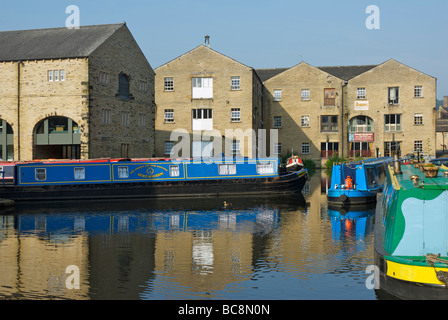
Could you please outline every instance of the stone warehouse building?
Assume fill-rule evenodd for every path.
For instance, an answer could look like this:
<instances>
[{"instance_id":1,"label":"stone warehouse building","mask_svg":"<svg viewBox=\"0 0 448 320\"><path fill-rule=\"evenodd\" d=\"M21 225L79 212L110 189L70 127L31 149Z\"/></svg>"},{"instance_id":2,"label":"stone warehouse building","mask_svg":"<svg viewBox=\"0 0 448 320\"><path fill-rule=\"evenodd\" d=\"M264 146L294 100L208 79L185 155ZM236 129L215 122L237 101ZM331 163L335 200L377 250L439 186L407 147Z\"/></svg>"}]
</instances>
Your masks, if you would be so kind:
<instances>
[{"instance_id":1,"label":"stone warehouse building","mask_svg":"<svg viewBox=\"0 0 448 320\"><path fill-rule=\"evenodd\" d=\"M154 90L154 72L126 25L118 24L91 26L83 26L78 29L61 28L0 32L0 76L2 80L0 87L0 160L24 160L54 158L145 157L154 156L154 119L155 113Z\"/></svg>"},{"instance_id":2,"label":"stone warehouse building","mask_svg":"<svg viewBox=\"0 0 448 320\"><path fill-rule=\"evenodd\" d=\"M431 154L435 152L435 133L436 79L392 59L378 65L330 67L315 67L303 62L291 68L255 70L264 82L267 127L278 129L278 142L274 147L273 152L280 155L291 152L304 158L313 159L318 165L336 153L348 157L361 157L390 156L394 150L400 150L402 155L414 151L423 151Z\"/></svg>"},{"instance_id":3,"label":"stone warehouse building","mask_svg":"<svg viewBox=\"0 0 448 320\"><path fill-rule=\"evenodd\" d=\"M156 80L155 89L157 110L156 119L156 155L161 156L217 156L223 153L229 156L241 156L256 157L258 153L258 147L263 148L264 142L258 142L258 137L262 138L258 130L263 128L264 115L263 86L261 81L254 69L222 54L212 49L207 45L200 45L192 50L164 64L156 69ZM183 130L187 138L183 137L186 147L180 152L172 148L181 140L170 135L177 130Z\"/></svg>"}]
</instances>

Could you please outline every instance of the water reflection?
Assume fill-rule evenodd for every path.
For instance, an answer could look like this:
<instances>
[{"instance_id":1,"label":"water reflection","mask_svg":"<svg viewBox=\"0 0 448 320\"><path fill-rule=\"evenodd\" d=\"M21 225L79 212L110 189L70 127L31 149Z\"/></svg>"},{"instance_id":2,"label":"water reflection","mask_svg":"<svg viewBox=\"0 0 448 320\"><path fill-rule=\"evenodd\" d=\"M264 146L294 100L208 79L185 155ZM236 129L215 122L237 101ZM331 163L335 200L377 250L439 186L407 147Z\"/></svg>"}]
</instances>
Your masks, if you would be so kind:
<instances>
[{"instance_id":1,"label":"water reflection","mask_svg":"<svg viewBox=\"0 0 448 320\"><path fill-rule=\"evenodd\" d=\"M373 263L372 216L370 211L363 216L354 216L350 213L335 212L327 207L321 176L319 172L312 177L303 190L304 196L272 199L250 198L224 198L121 202L49 203L36 206L20 205L11 213L0 215L0 298L7 299L287 299L375 299L375 293L365 288L365 267ZM80 290L68 290L66 283L69 275L65 269L72 264L79 268Z\"/></svg>"}]
</instances>

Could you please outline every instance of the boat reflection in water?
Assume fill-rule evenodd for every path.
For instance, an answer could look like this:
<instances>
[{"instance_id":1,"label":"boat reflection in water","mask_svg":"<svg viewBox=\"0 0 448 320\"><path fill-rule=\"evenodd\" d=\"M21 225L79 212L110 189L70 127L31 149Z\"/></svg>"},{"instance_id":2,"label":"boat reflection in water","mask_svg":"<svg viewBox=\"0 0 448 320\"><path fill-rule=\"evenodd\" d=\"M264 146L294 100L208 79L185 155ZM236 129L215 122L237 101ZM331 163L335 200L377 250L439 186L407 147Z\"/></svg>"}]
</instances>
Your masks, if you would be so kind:
<instances>
[{"instance_id":1,"label":"boat reflection in water","mask_svg":"<svg viewBox=\"0 0 448 320\"><path fill-rule=\"evenodd\" d=\"M346 237L352 237L356 239L363 239L367 234L372 232L374 218L376 205L374 204L363 206L342 207L328 206L328 214L331 219L332 229L332 238L335 240L341 240Z\"/></svg>"},{"instance_id":2,"label":"boat reflection in water","mask_svg":"<svg viewBox=\"0 0 448 320\"><path fill-rule=\"evenodd\" d=\"M11 299L141 299L155 294L165 299L186 297L206 298L210 291L223 290L227 285L250 279L257 253L254 247L263 246L263 237L278 227L280 210L296 212L307 205L302 195L273 201L257 198L219 198L160 201L139 201L125 204L121 202L87 202L82 205L70 203L43 203L39 208L23 204L16 208L14 214L0 215L0 249L2 256L0 263L0 297ZM70 290L66 285L68 266L75 266L79 271L79 290Z\"/></svg>"}]
</instances>

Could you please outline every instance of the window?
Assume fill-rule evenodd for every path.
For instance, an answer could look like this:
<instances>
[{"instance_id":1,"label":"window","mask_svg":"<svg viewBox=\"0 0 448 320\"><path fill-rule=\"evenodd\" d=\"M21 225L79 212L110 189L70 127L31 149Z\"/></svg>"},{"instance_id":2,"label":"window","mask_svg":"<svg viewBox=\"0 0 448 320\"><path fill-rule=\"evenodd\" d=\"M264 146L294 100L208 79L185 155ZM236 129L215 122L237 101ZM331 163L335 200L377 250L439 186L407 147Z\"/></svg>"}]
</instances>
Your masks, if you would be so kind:
<instances>
[{"instance_id":1,"label":"window","mask_svg":"<svg viewBox=\"0 0 448 320\"><path fill-rule=\"evenodd\" d=\"M304 127L309 127L310 125L310 117L307 115L303 116L301 118L301 126Z\"/></svg>"},{"instance_id":2,"label":"window","mask_svg":"<svg viewBox=\"0 0 448 320\"><path fill-rule=\"evenodd\" d=\"M334 87L329 89L324 89L324 106L335 106L335 99L336 95Z\"/></svg>"},{"instance_id":3,"label":"window","mask_svg":"<svg viewBox=\"0 0 448 320\"><path fill-rule=\"evenodd\" d=\"M274 116L274 122L273 124L274 128L281 128L282 126L282 117L280 116Z\"/></svg>"},{"instance_id":4,"label":"window","mask_svg":"<svg viewBox=\"0 0 448 320\"><path fill-rule=\"evenodd\" d=\"M146 114L140 113L139 112L138 119L138 126L141 128L146 127Z\"/></svg>"},{"instance_id":5,"label":"window","mask_svg":"<svg viewBox=\"0 0 448 320\"><path fill-rule=\"evenodd\" d=\"M309 154L310 152L310 143L302 143L301 150L302 148L301 152L302 150L302 154Z\"/></svg>"},{"instance_id":6,"label":"window","mask_svg":"<svg viewBox=\"0 0 448 320\"><path fill-rule=\"evenodd\" d=\"M129 126L129 112L127 111L122 111L121 114L121 125L124 126Z\"/></svg>"},{"instance_id":7,"label":"window","mask_svg":"<svg viewBox=\"0 0 448 320\"><path fill-rule=\"evenodd\" d=\"M232 108L231 111L231 122L240 122L241 120L241 113L240 108Z\"/></svg>"},{"instance_id":8,"label":"window","mask_svg":"<svg viewBox=\"0 0 448 320\"><path fill-rule=\"evenodd\" d=\"M321 132L338 132L338 116L321 116Z\"/></svg>"},{"instance_id":9,"label":"window","mask_svg":"<svg viewBox=\"0 0 448 320\"><path fill-rule=\"evenodd\" d=\"M384 143L384 156L387 157L393 156L394 153L400 151L401 149L401 141L389 141Z\"/></svg>"},{"instance_id":10,"label":"window","mask_svg":"<svg viewBox=\"0 0 448 320\"><path fill-rule=\"evenodd\" d=\"M130 81L129 76L123 73L120 73L119 76L119 92L118 94L119 98L124 99L129 99L130 97Z\"/></svg>"},{"instance_id":11,"label":"window","mask_svg":"<svg viewBox=\"0 0 448 320\"><path fill-rule=\"evenodd\" d=\"M174 78L172 77L168 77L164 78L164 91L174 91Z\"/></svg>"},{"instance_id":12,"label":"window","mask_svg":"<svg viewBox=\"0 0 448 320\"><path fill-rule=\"evenodd\" d=\"M36 168L35 171L35 180L38 181L45 181L46 179L46 169L44 168Z\"/></svg>"},{"instance_id":13,"label":"window","mask_svg":"<svg viewBox=\"0 0 448 320\"><path fill-rule=\"evenodd\" d=\"M100 70L99 75L99 82L103 84L105 84L109 83L109 74L104 72L101 72Z\"/></svg>"},{"instance_id":14,"label":"window","mask_svg":"<svg viewBox=\"0 0 448 320\"><path fill-rule=\"evenodd\" d=\"M174 109L165 109L164 116L164 122L167 123L173 123L174 121Z\"/></svg>"},{"instance_id":15,"label":"window","mask_svg":"<svg viewBox=\"0 0 448 320\"><path fill-rule=\"evenodd\" d=\"M423 114L415 114L414 117L414 125L423 125Z\"/></svg>"},{"instance_id":16,"label":"window","mask_svg":"<svg viewBox=\"0 0 448 320\"><path fill-rule=\"evenodd\" d=\"M218 171L219 175L235 175L236 173L236 164L219 164L218 167Z\"/></svg>"},{"instance_id":17,"label":"window","mask_svg":"<svg viewBox=\"0 0 448 320\"><path fill-rule=\"evenodd\" d=\"M103 124L107 124L111 123L111 110L109 109L103 109L101 110L102 122Z\"/></svg>"},{"instance_id":18,"label":"window","mask_svg":"<svg viewBox=\"0 0 448 320\"><path fill-rule=\"evenodd\" d=\"M402 130L401 119L401 115L399 114L387 114L389 115L385 115L385 132L391 132L400 131Z\"/></svg>"},{"instance_id":19,"label":"window","mask_svg":"<svg viewBox=\"0 0 448 320\"><path fill-rule=\"evenodd\" d=\"M322 142L321 145L321 157L324 158L329 158L336 154L338 154L339 150L339 143L337 142Z\"/></svg>"},{"instance_id":20,"label":"window","mask_svg":"<svg viewBox=\"0 0 448 320\"><path fill-rule=\"evenodd\" d=\"M129 177L129 170L127 166L119 166L118 169L118 177L124 179Z\"/></svg>"},{"instance_id":21,"label":"window","mask_svg":"<svg viewBox=\"0 0 448 320\"><path fill-rule=\"evenodd\" d=\"M394 105L399 103L399 87L389 87L388 90L388 104L394 104Z\"/></svg>"},{"instance_id":22,"label":"window","mask_svg":"<svg viewBox=\"0 0 448 320\"><path fill-rule=\"evenodd\" d=\"M414 141L414 151L418 152L422 152L423 150L423 141L419 140L420 141Z\"/></svg>"},{"instance_id":23,"label":"window","mask_svg":"<svg viewBox=\"0 0 448 320\"><path fill-rule=\"evenodd\" d=\"M273 151L274 155L281 155L282 153L282 144L280 143L274 143L274 149Z\"/></svg>"},{"instance_id":24,"label":"window","mask_svg":"<svg viewBox=\"0 0 448 320\"><path fill-rule=\"evenodd\" d=\"M235 76L231 77L231 90L240 90L240 77L238 76Z\"/></svg>"},{"instance_id":25,"label":"window","mask_svg":"<svg viewBox=\"0 0 448 320\"><path fill-rule=\"evenodd\" d=\"M366 99L366 88L357 88L357 99Z\"/></svg>"},{"instance_id":26,"label":"window","mask_svg":"<svg viewBox=\"0 0 448 320\"><path fill-rule=\"evenodd\" d=\"M301 100L305 101L309 101L310 99L310 90L308 89L302 89L301 94Z\"/></svg>"},{"instance_id":27,"label":"window","mask_svg":"<svg viewBox=\"0 0 448 320\"><path fill-rule=\"evenodd\" d=\"M194 77L196 78L192 78L192 98L195 99L212 99L213 97L213 78L210 77L206 78L200 78Z\"/></svg>"},{"instance_id":28,"label":"window","mask_svg":"<svg viewBox=\"0 0 448 320\"><path fill-rule=\"evenodd\" d=\"M422 98L423 96L423 87L421 86L415 86L414 89L414 97L417 98Z\"/></svg>"},{"instance_id":29,"label":"window","mask_svg":"<svg viewBox=\"0 0 448 320\"><path fill-rule=\"evenodd\" d=\"M179 166L177 165L170 165L169 167L169 171L170 177L178 177L180 174L179 170Z\"/></svg>"},{"instance_id":30,"label":"window","mask_svg":"<svg viewBox=\"0 0 448 320\"><path fill-rule=\"evenodd\" d=\"M74 179L77 180L85 180L85 168L82 167L78 168L75 167L74 170Z\"/></svg>"},{"instance_id":31,"label":"window","mask_svg":"<svg viewBox=\"0 0 448 320\"><path fill-rule=\"evenodd\" d=\"M370 117L364 116L356 116L349 121L349 133L367 133L374 132L374 121Z\"/></svg>"},{"instance_id":32,"label":"window","mask_svg":"<svg viewBox=\"0 0 448 320\"><path fill-rule=\"evenodd\" d=\"M148 87L147 82L143 81L139 81L139 90L143 92L146 92Z\"/></svg>"},{"instance_id":33,"label":"window","mask_svg":"<svg viewBox=\"0 0 448 320\"><path fill-rule=\"evenodd\" d=\"M267 162L269 163L257 163L256 168L258 174L273 174L274 172L274 166L272 162Z\"/></svg>"},{"instance_id":34,"label":"window","mask_svg":"<svg viewBox=\"0 0 448 320\"><path fill-rule=\"evenodd\" d=\"M211 109L193 109L192 112L192 122L193 120L192 126L193 130L213 130L213 110Z\"/></svg>"},{"instance_id":35,"label":"window","mask_svg":"<svg viewBox=\"0 0 448 320\"><path fill-rule=\"evenodd\" d=\"M171 155L174 147L174 142L170 141L166 141L165 144L165 155Z\"/></svg>"},{"instance_id":36,"label":"window","mask_svg":"<svg viewBox=\"0 0 448 320\"><path fill-rule=\"evenodd\" d=\"M51 82L65 81L65 70L48 70L47 73L47 79L50 83Z\"/></svg>"},{"instance_id":37,"label":"window","mask_svg":"<svg viewBox=\"0 0 448 320\"><path fill-rule=\"evenodd\" d=\"M231 151L232 155L239 155L240 153L240 141L238 140L233 140L232 143L231 147Z\"/></svg>"},{"instance_id":38,"label":"window","mask_svg":"<svg viewBox=\"0 0 448 320\"><path fill-rule=\"evenodd\" d=\"M274 90L273 100L276 101L281 101L282 99L282 90L278 89Z\"/></svg>"}]
</instances>

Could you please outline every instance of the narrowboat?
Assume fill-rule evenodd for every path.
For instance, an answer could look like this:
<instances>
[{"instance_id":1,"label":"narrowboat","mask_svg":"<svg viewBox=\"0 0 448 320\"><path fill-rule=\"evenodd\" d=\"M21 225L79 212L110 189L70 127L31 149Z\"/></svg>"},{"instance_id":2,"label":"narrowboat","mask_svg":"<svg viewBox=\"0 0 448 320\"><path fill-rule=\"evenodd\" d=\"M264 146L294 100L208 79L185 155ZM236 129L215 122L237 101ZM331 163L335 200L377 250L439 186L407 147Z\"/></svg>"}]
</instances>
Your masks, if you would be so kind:
<instances>
[{"instance_id":1,"label":"narrowboat","mask_svg":"<svg viewBox=\"0 0 448 320\"><path fill-rule=\"evenodd\" d=\"M289 172L298 171L304 168L304 165L302 160L300 157L296 156L293 155L287 159L285 164L286 170L287 171Z\"/></svg>"},{"instance_id":2,"label":"narrowboat","mask_svg":"<svg viewBox=\"0 0 448 320\"><path fill-rule=\"evenodd\" d=\"M329 205L339 206L358 205L365 205L371 203L376 203L378 193L382 192L386 174L386 164L392 162L392 158L374 158L361 161L346 163L337 163L333 165L331 176L331 184L327 194L328 201Z\"/></svg>"},{"instance_id":3,"label":"narrowboat","mask_svg":"<svg viewBox=\"0 0 448 320\"><path fill-rule=\"evenodd\" d=\"M379 290L400 299L448 299L448 179L442 171L435 174L425 173L425 169L416 168L412 165L401 165L401 174L397 174L390 164L386 171L386 179L383 192L377 203L375 218L375 264L378 276Z\"/></svg>"},{"instance_id":4,"label":"narrowboat","mask_svg":"<svg viewBox=\"0 0 448 320\"><path fill-rule=\"evenodd\" d=\"M113 159L17 162L13 164L13 183L0 185L0 197L17 201L77 200L90 199L141 198L170 197L197 197L234 194L243 195L277 195L293 193L300 193L308 177L306 169L280 174L278 158L262 158L258 159L238 158L210 158L208 159Z\"/></svg>"}]
</instances>

